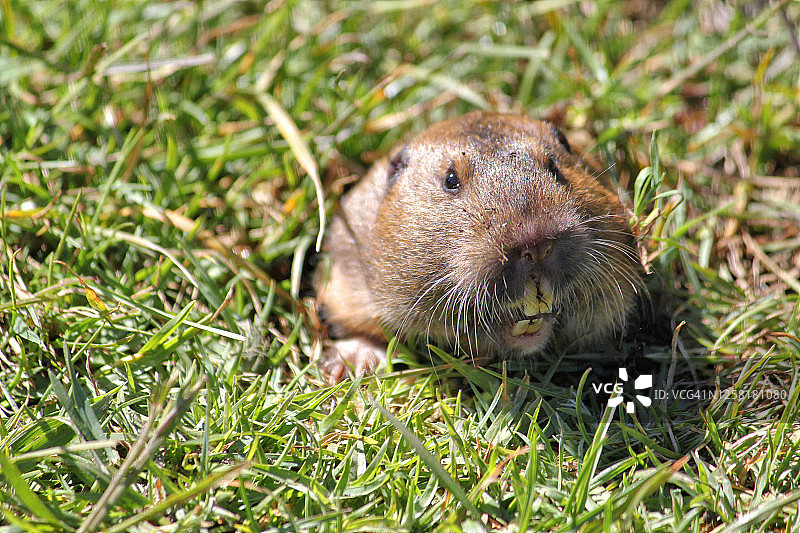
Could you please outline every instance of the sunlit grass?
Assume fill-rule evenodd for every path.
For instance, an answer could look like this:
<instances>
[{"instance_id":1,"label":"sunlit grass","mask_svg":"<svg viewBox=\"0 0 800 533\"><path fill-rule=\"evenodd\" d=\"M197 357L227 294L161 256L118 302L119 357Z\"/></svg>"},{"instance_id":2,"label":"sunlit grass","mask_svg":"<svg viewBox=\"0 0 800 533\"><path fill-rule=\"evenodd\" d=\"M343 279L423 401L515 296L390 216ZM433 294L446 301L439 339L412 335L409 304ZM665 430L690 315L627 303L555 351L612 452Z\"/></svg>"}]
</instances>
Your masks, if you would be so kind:
<instances>
[{"instance_id":1,"label":"sunlit grass","mask_svg":"<svg viewBox=\"0 0 800 533\"><path fill-rule=\"evenodd\" d=\"M796 2L732 7L717 2L628 3L344 2L11 2L0 6L0 531L240 530L245 531L791 531L797 529L800 469L798 414L800 337L800 134L798 88L800 61L788 22L800 17ZM344 188L401 139L435 121L477 108L521 112L558 122L594 174L622 193L651 272L645 324L604 354L549 353L535 362L477 369L440 350L401 346L387 374L328 386L316 365L321 333L309 290L320 223L318 193L329 217ZM649 408L607 410L593 387L615 380L620 365L647 374L666 392L699 391L708 396L656 399Z\"/></svg>"}]
</instances>

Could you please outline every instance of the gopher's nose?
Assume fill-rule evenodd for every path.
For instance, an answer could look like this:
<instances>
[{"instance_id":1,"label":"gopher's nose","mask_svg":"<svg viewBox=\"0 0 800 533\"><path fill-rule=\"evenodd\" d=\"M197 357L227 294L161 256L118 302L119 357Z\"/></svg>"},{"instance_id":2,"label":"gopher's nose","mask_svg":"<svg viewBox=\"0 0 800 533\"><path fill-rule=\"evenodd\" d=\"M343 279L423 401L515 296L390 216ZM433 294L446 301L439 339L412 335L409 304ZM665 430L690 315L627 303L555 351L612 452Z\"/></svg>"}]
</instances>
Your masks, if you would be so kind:
<instances>
[{"instance_id":1,"label":"gopher's nose","mask_svg":"<svg viewBox=\"0 0 800 533\"><path fill-rule=\"evenodd\" d=\"M553 239L544 238L536 241L522 248L520 252L520 257L523 261L533 265L541 262L552 252Z\"/></svg>"},{"instance_id":2,"label":"gopher's nose","mask_svg":"<svg viewBox=\"0 0 800 533\"><path fill-rule=\"evenodd\" d=\"M512 301L523 296L527 285L533 277L547 276L551 275L553 256L558 253L559 248L557 239L550 235L533 237L529 236L520 242L519 245L507 250L502 269L502 285Z\"/></svg>"}]
</instances>

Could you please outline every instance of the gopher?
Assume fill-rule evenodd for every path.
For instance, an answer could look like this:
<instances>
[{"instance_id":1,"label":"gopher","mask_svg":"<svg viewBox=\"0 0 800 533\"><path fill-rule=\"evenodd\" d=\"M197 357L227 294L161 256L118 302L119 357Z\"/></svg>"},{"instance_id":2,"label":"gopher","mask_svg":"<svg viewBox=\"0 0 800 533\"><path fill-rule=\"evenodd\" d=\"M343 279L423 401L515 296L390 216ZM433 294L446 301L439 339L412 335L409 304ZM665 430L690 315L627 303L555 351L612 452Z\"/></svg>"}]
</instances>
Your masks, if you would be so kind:
<instances>
[{"instance_id":1,"label":"gopher","mask_svg":"<svg viewBox=\"0 0 800 533\"><path fill-rule=\"evenodd\" d=\"M328 270L318 273L318 304L337 338L324 356L323 367L333 381L342 380L349 367L359 372L373 372L385 358L386 340L384 330L403 339L420 336L429 342L462 349L481 361L531 356L555 343L583 346L595 344L622 330L643 288L643 272L621 200L583 169L564 135L551 124L515 115L476 111L432 126L379 162L342 199L326 240Z\"/></svg>"}]
</instances>

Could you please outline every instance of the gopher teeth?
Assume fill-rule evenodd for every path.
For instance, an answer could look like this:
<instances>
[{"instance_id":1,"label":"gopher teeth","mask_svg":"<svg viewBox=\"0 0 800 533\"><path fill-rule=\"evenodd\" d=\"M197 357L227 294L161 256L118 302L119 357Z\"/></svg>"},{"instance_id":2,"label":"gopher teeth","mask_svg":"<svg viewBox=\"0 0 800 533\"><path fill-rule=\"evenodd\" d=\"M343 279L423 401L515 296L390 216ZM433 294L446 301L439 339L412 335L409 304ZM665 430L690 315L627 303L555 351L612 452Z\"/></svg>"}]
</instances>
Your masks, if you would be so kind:
<instances>
[{"instance_id":1,"label":"gopher teeth","mask_svg":"<svg viewBox=\"0 0 800 533\"><path fill-rule=\"evenodd\" d=\"M533 280L526 285L524 295L513 307L517 308L521 307L525 315L530 318L521 320L515 323L510 334L515 337L526 334L530 335L539 331L544 319L540 316L552 313L553 296L552 292L547 284L538 280Z\"/></svg>"},{"instance_id":2,"label":"gopher teeth","mask_svg":"<svg viewBox=\"0 0 800 533\"><path fill-rule=\"evenodd\" d=\"M516 322L512 330L511 335L516 337L525 334L533 334L539 331L543 322L543 318L535 318L528 320L523 320Z\"/></svg>"},{"instance_id":3,"label":"gopher teeth","mask_svg":"<svg viewBox=\"0 0 800 533\"><path fill-rule=\"evenodd\" d=\"M534 316L540 314L549 314L552 310L553 297L552 292L548 290L541 284L529 284L526 288L523 298L523 310L526 316Z\"/></svg>"}]
</instances>

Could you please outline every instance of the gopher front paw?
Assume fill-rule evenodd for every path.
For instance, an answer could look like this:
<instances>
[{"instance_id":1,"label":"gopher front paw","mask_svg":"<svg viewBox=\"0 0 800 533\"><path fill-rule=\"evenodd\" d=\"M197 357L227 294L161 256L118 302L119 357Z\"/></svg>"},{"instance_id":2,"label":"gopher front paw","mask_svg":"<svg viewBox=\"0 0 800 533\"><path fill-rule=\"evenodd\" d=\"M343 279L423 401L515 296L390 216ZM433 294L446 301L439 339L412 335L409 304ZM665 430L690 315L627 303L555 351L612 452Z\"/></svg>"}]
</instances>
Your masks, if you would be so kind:
<instances>
[{"instance_id":1,"label":"gopher front paw","mask_svg":"<svg viewBox=\"0 0 800 533\"><path fill-rule=\"evenodd\" d=\"M324 352L321 364L322 370L332 384L341 382L349 372L355 375L364 375L373 374L377 368L383 365L386 360L386 349L365 339L356 338L334 341L329 349Z\"/></svg>"}]
</instances>

